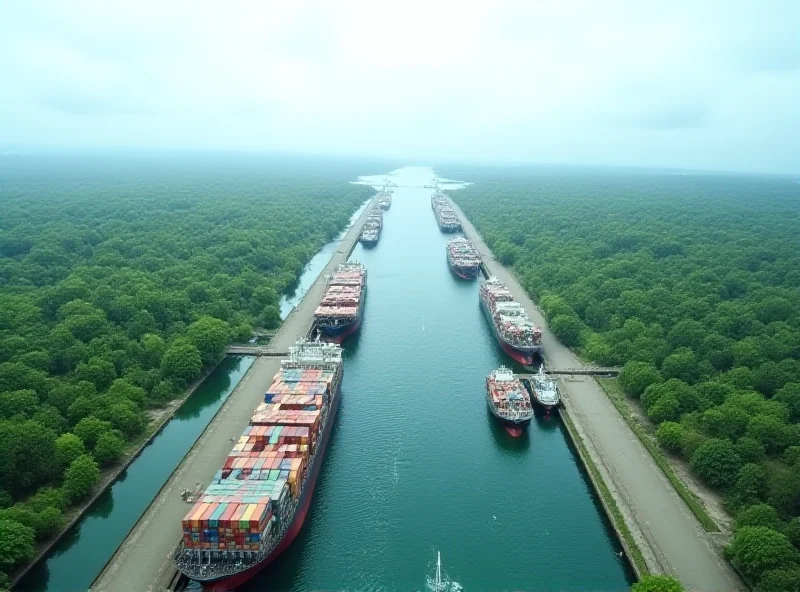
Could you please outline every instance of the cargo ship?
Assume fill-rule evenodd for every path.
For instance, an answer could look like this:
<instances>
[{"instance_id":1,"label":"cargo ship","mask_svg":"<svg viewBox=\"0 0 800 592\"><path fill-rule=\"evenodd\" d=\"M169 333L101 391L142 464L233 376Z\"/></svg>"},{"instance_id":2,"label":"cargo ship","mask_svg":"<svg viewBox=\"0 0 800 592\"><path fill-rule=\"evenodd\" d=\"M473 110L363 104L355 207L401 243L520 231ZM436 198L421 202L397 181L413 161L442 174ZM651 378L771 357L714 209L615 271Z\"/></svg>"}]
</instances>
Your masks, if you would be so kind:
<instances>
[{"instance_id":1,"label":"cargo ship","mask_svg":"<svg viewBox=\"0 0 800 592\"><path fill-rule=\"evenodd\" d=\"M467 239L463 237L456 237L448 241L446 249L448 263L455 274L464 279L474 279L478 274L481 263L478 252L474 245Z\"/></svg>"},{"instance_id":2,"label":"cargo ship","mask_svg":"<svg viewBox=\"0 0 800 592\"><path fill-rule=\"evenodd\" d=\"M378 242L382 229L383 215L382 210L377 208L368 215L359 238L360 242L365 246L375 246Z\"/></svg>"},{"instance_id":3,"label":"cargo ship","mask_svg":"<svg viewBox=\"0 0 800 592\"><path fill-rule=\"evenodd\" d=\"M541 330L533 324L524 308L515 300L506 286L494 276L481 283L479 294L481 306L492 328L495 337L504 351L519 363L528 366L533 364L533 356L541 351Z\"/></svg>"},{"instance_id":4,"label":"cargo ship","mask_svg":"<svg viewBox=\"0 0 800 592\"><path fill-rule=\"evenodd\" d=\"M317 329L321 336L336 343L340 343L348 336L358 330L362 320L366 291L367 272L365 267L357 262L347 262L339 265L336 270L327 281L326 291L314 314Z\"/></svg>"},{"instance_id":5,"label":"cargo ship","mask_svg":"<svg viewBox=\"0 0 800 592\"><path fill-rule=\"evenodd\" d=\"M552 409L557 408L560 404L560 395L557 382L546 374L542 365L534 376L530 382L533 401L543 408L548 415Z\"/></svg>"},{"instance_id":6,"label":"cargo ship","mask_svg":"<svg viewBox=\"0 0 800 592\"><path fill-rule=\"evenodd\" d=\"M431 200L432 206L437 222L441 231L448 233L458 232L462 229L460 220L450 204L448 199L441 193L437 189L432 196Z\"/></svg>"},{"instance_id":7,"label":"cargo ship","mask_svg":"<svg viewBox=\"0 0 800 592\"><path fill-rule=\"evenodd\" d=\"M392 190L388 188L388 185L385 185L379 193L377 197L377 206L380 210L385 211L390 209L392 201Z\"/></svg>"},{"instance_id":8,"label":"cargo ship","mask_svg":"<svg viewBox=\"0 0 800 592\"><path fill-rule=\"evenodd\" d=\"M499 419L508 433L513 437L519 437L526 429L534 415L529 395L520 380L516 378L511 370L505 366L501 366L486 377L486 385L487 403L492 414Z\"/></svg>"},{"instance_id":9,"label":"cargo ship","mask_svg":"<svg viewBox=\"0 0 800 592\"><path fill-rule=\"evenodd\" d=\"M327 343L300 341L290 351L239 440L212 481L200 495L182 521L183 537L173 555L174 566L191 579L200 582L206 590L221 591L235 590L256 575L274 560L289 546L300 531L306 517L340 403L343 368L341 346Z\"/></svg>"}]
</instances>

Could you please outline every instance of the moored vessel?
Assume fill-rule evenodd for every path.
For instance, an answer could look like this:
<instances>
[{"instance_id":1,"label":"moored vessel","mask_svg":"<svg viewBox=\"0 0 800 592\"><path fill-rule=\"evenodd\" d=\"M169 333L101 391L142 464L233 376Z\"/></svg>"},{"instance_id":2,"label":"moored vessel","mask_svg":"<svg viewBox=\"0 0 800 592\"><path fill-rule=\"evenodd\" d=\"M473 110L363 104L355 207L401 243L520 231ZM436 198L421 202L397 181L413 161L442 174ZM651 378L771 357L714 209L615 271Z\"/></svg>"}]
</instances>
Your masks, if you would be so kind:
<instances>
[{"instance_id":1,"label":"moored vessel","mask_svg":"<svg viewBox=\"0 0 800 592\"><path fill-rule=\"evenodd\" d=\"M453 209L447 197L439 191L437 187L431 198L431 203L437 222L441 231L448 233L459 232L462 228L460 220Z\"/></svg>"},{"instance_id":2,"label":"moored vessel","mask_svg":"<svg viewBox=\"0 0 800 592\"><path fill-rule=\"evenodd\" d=\"M560 404L560 395L557 381L546 374L542 364L538 371L530 381L533 401L543 408L548 415L552 409L557 408Z\"/></svg>"},{"instance_id":3,"label":"moored vessel","mask_svg":"<svg viewBox=\"0 0 800 592\"><path fill-rule=\"evenodd\" d=\"M382 231L383 215L383 211L377 207L367 216L359 238L360 242L365 246L375 246L378 242Z\"/></svg>"},{"instance_id":4,"label":"moored vessel","mask_svg":"<svg viewBox=\"0 0 800 592\"><path fill-rule=\"evenodd\" d=\"M463 237L457 237L449 240L446 247L448 263L455 274L464 279L474 279L478 275L481 261L477 250L469 240Z\"/></svg>"},{"instance_id":5,"label":"moored vessel","mask_svg":"<svg viewBox=\"0 0 800 592\"><path fill-rule=\"evenodd\" d=\"M492 414L503 423L504 428L512 437L519 437L525 430L533 417L533 410L530 397L520 380L516 378L511 370L505 366L501 366L486 377L486 387L487 403Z\"/></svg>"},{"instance_id":6,"label":"moored vessel","mask_svg":"<svg viewBox=\"0 0 800 592\"><path fill-rule=\"evenodd\" d=\"M383 189L379 193L377 196L377 206L380 210L385 211L390 209L392 201L392 190L388 188L388 185L384 185Z\"/></svg>"},{"instance_id":7,"label":"moored vessel","mask_svg":"<svg viewBox=\"0 0 800 592\"><path fill-rule=\"evenodd\" d=\"M494 336L504 351L522 365L529 366L533 364L533 356L541 351L541 330L533 324L526 311L513 297L505 284L493 276L481 283L479 294L481 306L492 328Z\"/></svg>"},{"instance_id":8,"label":"moored vessel","mask_svg":"<svg viewBox=\"0 0 800 592\"><path fill-rule=\"evenodd\" d=\"M201 582L206 589L221 591L235 590L267 566L288 547L300 531L309 507L340 402L343 367L341 346L329 343L300 341L290 351L239 440L212 481L201 494L183 520L183 537L173 555L174 566L191 579Z\"/></svg>"},{"instance_id":9,"label":"moored vessel","mask_svg":"<svg viewBox=\"0 0 800 592\"><path fill-rule=\"evenodd\" d=\"M347 262L339 265L334 273L328 278L326 291L314 314L316 327L319 333L323 338L340 343L348 336L358 330L362 321L366 292L367 271L363 265L357 262Z\"/></svg>"}]
</instances>

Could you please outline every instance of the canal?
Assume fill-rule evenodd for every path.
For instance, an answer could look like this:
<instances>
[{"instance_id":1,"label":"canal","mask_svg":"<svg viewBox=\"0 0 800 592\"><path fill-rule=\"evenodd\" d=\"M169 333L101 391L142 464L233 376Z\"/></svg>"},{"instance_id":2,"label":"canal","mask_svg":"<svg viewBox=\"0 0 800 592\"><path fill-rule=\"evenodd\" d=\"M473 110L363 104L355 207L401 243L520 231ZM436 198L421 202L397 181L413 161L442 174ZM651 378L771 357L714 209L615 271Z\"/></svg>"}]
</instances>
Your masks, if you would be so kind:
<instances>
[{"instance_id":1,"label":"canal","mask_svg":"<svg viewBox=\"0 0 800 592\"><path fill-rule=\"evenodd\" d=\"M368 250L358 246L351 257L367 265L369 286L362 330L345 342L346 356L342 406L305 527L288 551L247 585L246 590L422 590L440 550L445 571L465 590L626 590L633 579L628 564L617 555L621 549L558 420L537 418L525 438L514 440L491 418L485 403L484 377L496 366L512 363L496 345L478 304L477 284L461 281L450 272L445 259L446 236L439 232L430 205L431 189L397 187L378 246ZM434 172L425 168L404 168L391 175L398 186L428 185ZM383 175L373 181L382 186Z\"/></svg>"},{"instance_id":2,"label":"canal","mask_svg":"<svg viewBox=\"0 0 800 592\"><path fill-rule=\"evenodd\" d=\"M227 356L177 411L158 436L143 450L141 454L98 499L75 527L65 534L47 557L30 571L15 589L26 592L85 592L185 455L254 361L252 356Z\"/></svg>"}]
</instances>

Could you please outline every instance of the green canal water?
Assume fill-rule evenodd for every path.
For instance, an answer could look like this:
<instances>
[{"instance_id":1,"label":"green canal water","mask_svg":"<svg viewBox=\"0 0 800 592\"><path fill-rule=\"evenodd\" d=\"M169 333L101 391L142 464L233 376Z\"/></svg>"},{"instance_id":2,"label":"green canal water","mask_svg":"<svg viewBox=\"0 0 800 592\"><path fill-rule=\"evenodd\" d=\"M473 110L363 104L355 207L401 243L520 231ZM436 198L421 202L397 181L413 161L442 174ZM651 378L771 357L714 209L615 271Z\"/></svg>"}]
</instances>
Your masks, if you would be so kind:
<instances>
[{"instance_id":1,"label":"green canal water","mask_svg":"<svg viewBox=\"0 0 800 592\"><path fill-rule=\"evenodd\" d=\"M15 589L26 592L81 592L86 591L163 485L254 361L252 356L228 356L220 364L186 401L155 439L143 450L141 454L98 499L75 527L62 538L47 558L31 570Z\"/></svg>"},{"instance_id":2,"label":"green canal water","mask_svg":"<svg viewBox=\"0 0 800 592\"><path fill-rule=\"evenodd\" d=\"M478 305L477 283L460 280L449 271L444 254L448 236L439 232L430 205L430 189L396 188L379 244L372 249L356 248L352 257L368 267L368 293L362 329L347 341L342 405L306 524L290 549L246 586L245 591L326 590L424 590L439 550L446 573L465 590L626 590L632 581L630 569L595 497L558 419L536 419L525 438L514 440L491 418L485 403L484 378L494 367L512 363L497 346ZM406 168L392 175L398 186L429 184L434 172L424 168ZM383 175L374 184L383 185Z\"/></svg>"}]
</instances>

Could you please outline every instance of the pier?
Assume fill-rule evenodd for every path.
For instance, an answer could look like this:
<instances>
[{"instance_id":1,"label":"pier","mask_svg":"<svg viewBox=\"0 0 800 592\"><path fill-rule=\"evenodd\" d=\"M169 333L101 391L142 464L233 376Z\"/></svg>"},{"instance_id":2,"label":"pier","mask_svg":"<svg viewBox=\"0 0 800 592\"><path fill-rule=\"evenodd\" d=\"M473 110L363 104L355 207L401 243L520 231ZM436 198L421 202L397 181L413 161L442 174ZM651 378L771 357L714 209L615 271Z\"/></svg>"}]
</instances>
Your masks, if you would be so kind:
<instances>
[{"instance_id":1,"label":"pier","mask_svg":"<svg viewBox=\"0 0 800 592\"><path fill-rule=\"evenodd\" d=\"M91 590L115 592L141 589L164 590L181 589L185 584L184 578L180 578L172 563L172 554L182 534L180 521L191 506L180 495L184 489L194 490L197 483L209 483L226 458L233 442L238 438L248 424L254 408L280 366L280 360L298 338L309 335L314 329L314 312L324 294L326 279L338 265L348 259L356 245L363 225L375 202L374 198L349 230L325 267L300 302L287 317L267 346L230 346L229 353L258 356L247 374L217 413L204 432L163 487L93 583Z\"/></svg>"}]
</instances>

